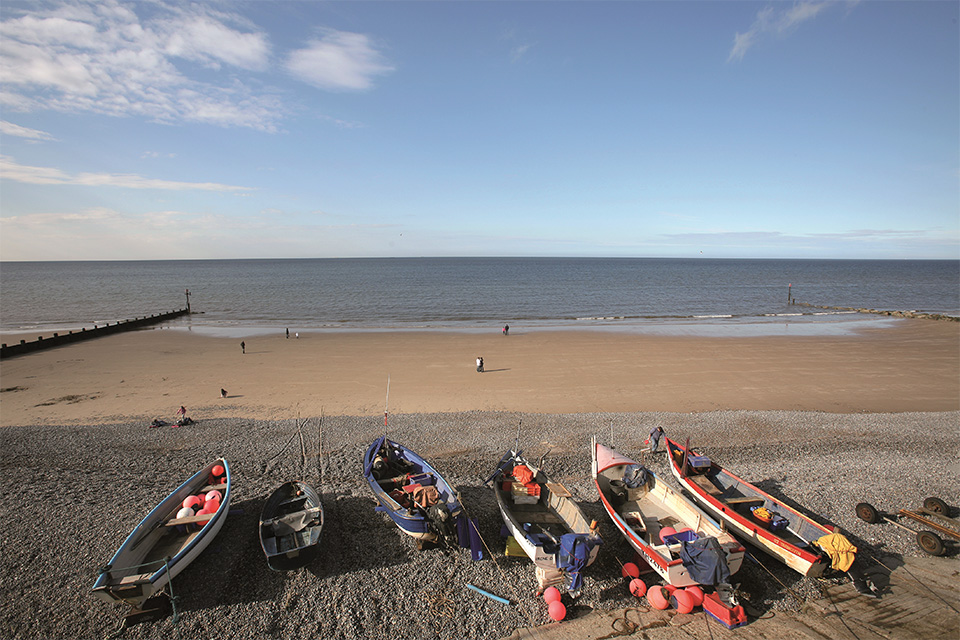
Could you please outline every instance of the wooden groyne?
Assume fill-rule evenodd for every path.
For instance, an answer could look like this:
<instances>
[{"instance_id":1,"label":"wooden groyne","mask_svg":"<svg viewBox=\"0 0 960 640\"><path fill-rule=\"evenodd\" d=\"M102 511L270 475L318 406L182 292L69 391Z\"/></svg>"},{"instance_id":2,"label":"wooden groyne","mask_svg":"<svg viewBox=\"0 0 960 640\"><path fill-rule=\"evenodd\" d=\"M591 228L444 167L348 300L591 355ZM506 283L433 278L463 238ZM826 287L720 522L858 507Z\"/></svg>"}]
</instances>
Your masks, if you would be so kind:
<instances>
[{"instance_id":1,"label":"wooden groyne","mask_svg":"<svg viewBox=\"0 0 960 640\"><path fill-rule=\"evenodd\" d=\"M790 304L810 308L852 312L882 315L901 318L914 318L951 321L956 322L960 321L960 317L958 317L942 314L933 314L914 311L901 311L881 310L866 308L860 308L829 306L798 302L794 299L790 298Z\"/></svg>"},{"instance_id":2,"label":"wooden groyne","mask_svg":"<svg viewBox=\"0 0 960 640\"><path fill-rule=\"evenodd\" d=\"M3 343L0 347L0 359L16 356L49 348L113 334L138 329L190 314L189 306L178 310L99 325L95 325L92 329L82 328L76 332L72 330L65 333L55 333L50 337L45 338L41 336L32 341L20 340L19 344L10 345Z\"/></svg>"}]
</instances>

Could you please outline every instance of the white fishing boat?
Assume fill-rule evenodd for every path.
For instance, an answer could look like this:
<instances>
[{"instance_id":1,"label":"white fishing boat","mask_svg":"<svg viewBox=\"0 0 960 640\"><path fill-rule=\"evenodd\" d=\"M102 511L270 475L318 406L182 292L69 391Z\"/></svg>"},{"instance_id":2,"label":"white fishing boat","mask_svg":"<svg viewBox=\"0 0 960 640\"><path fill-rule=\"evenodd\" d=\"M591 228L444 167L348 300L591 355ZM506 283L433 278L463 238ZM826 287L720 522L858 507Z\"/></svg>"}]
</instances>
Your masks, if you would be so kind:
<instances>
[{"instance_id":1,"label":"white fishing boat","mask_svg":"<svg viewBox=\"0 0 960 640\"><path fill-rule=\"evenodd\" d=\"M108 602L120 601L136 607L160 591L204 550L221 529L228 513L231 495L231 479L229 467L225 459L218 459L199 470L159 503L137 526L128 536L109 562L102 570L93 587L93 596ZM198 514L186 515L196 508L186 504L217 506L211 513L200 508Z\"/></svg>"},{"instance_id":2,"label":"white fishing boat","mask_svg":"<svg viewBox=\"0 0 960 640\"><path fill-rule=\"evenodd\" d=\"M646 562L666 583L679 587L701 584L710 586L727 582L728 576L739 571L746 550L731 534L724 532L716 521L650 471L614 449L598 444L594 437L591 444L592 456L592 474L603 505L612 522L628 542ZM713 558L702 558L701 548L716 550ZM706 570L698 566L704 559L710 563Z\"/></svg>"},{"instance_id":3,"label":"white fishing boat","mask_svg":"<svg viewBox=\"0 0 960 640\"><path fill-rule=\"evenodd\" d=\"M550 586L563 586L574 595L578 593L582 583L581 571L596 559L602 540L597 531L596 523L588 521L568 490L561 483L552 481L543 470L527 461L520 451L512 450L505 454L486 484L492 484L502 518L510 534L534 563L540 592Z\"/></svg>"}]
</instances>

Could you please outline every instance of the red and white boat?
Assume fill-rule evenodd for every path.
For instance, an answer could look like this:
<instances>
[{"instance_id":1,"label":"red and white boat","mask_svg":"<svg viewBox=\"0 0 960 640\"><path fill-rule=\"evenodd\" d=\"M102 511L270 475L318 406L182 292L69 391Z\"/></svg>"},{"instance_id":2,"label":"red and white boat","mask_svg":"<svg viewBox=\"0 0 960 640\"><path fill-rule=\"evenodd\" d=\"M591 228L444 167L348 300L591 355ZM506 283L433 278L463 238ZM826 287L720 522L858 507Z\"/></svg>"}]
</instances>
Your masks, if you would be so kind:
<instances>
[{"instance_id":1,"label":"red and white boat","mask_svg":"<svg viewBox=\"0 0 960 640\"><path fill-rule=\"evenodd\" d=\"M666 443L668 457L673 474L683 487L705 511L725 524L727 528L742 539L762 549L804 576L818 577L831 565L831 557L813 544L821 538L834 533L832 529L815 521L753 485L729 472L710 459L667 438Z\"/></svg>"},{"instance_id":2,"label":"red and white boat","mask_svg":"<svg viewBox=\"0 0 960 640\"><path fill-rule=\"evenodd\" d=\"M681 557L682 543L710 537L715 538L721 550L730 574L736 573L741 566L745 550L741 543L723 530L717 522L681 494L646 469L646 477L639 483L630 483L634 470L640 468L636 462L613 449L599 444L594 437L591 444L592 454L592 473L605 510L614 524L634 549L666 583L679 587L701 584L691 574Z\"/></svg>"}]
</instances>

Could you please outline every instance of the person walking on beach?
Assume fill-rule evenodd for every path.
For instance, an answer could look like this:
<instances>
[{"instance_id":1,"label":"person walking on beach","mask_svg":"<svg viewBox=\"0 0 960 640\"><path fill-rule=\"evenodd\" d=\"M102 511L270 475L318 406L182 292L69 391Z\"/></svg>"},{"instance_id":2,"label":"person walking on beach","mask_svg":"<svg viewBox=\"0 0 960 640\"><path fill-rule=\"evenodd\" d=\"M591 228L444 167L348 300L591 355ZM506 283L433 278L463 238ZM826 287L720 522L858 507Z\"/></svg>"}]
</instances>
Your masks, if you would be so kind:
<instances>
[{"instance_id":1,"label":"person walking on beach","mask_svg":"<svg viewBox=\"0 0 960 640\"><path fill-rule=\"evenodd\" d=\"M476 371L482 373L483 371L483 358L479 356L478 356L476 360Z\"/></svg>"},{"instance_id":2,"label":"person walking on beach","mask_svg":"<svg viewBox=\"0 0 960 640\"><path fill-rule=\"evenodd\" d=\"M290 334L289 329L288 327L286 330L286 339L289 339Z\"/></svg>"},{"instance_id":3,"label":"person walking on beach","mask_svg":"<svg viewBox=\"0 0 960 640\"><path fill-rule=\"evenodd\" d=\"M227 396L227 392L225 389L221 388L220 391L220 397L222 398L226 398Z\"/></svg>"},{"instance_id":4,"label":"person walking on beach","mask_svg":"<svg viewBox=\"0 0 960 640\"><path fill-rule=\"evenodd\" d=\"M242 341L240 347L241 345L242 353L245 354L245 343L246 342Z\"/></svg>"},{"instance_id":5,"label":"person walking on beach","mask_svg":"<svg viewBox=\"0 0 960 640\"><path fill-rule=\"evenodd\" d=\"M650 452L657 452L659 447L659 443L660 439L664 432L661 426L657 426L650 432L650 436L649 440L650 444Z\"/></svg>"},{"instance_id":6,"label":"person walking on beach","mask_svg":"<svg viewBox=\"0 0 960 640\"><path fill-rule=\"evenodd\" d=\"M509 332L509 325L507 324L505 324L502 332L504 336L507 336Z\"/></svg>"}]
</instances>

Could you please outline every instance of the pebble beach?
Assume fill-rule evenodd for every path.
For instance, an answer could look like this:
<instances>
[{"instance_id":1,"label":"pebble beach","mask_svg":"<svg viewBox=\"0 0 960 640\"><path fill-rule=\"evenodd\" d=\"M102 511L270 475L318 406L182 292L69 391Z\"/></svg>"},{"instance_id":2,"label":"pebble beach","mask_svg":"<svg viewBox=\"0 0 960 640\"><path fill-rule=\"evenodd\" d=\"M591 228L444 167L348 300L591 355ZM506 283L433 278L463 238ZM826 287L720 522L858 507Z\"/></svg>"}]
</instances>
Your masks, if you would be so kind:
<instances>
[{"instance_id":1,"label":"pebble beach","mask_svg":"<svg viewBox=\"0 0 960 640\"><path fill-rule=\"evenodd\" d=\"M570 490L587 516L598 520L605 542L595 563L586 570L584 591L576 601L566 598L568 617L637 605L619 571L633 553L603 513L590 476L589 442L592 435L642 462L675 487L663 455L640 452L652 427L662 425L668 437L685 441L749 481L796 504L823 523L837 524L860 550L857 562L866 567L922 554L911 535L891 525L871 525L856 519L855 504L868 501L883 511L917 507L930 495L958 506L960 412L837 413L773 410L725 410L704 412L607 412L556 414L506 411L474 411L390 414L388 435L428 458L460 493L470 516L477 518L487 552L475 563L466 548L421 550L384 515L374 511L373 495L361 476L361 455L384 428L382 415L339 415L270 420L194 415L194 425L148 429L148 419L90 424L11 426L0 429L4 528L0 583L5 606L0 617L0 636L7 638L104 638L121 631L124 638L495 638L507 637L516 628L550 623L529 559L506 557L494 496L481 484L502 454L513 445L520 425L520 444L529 458L546 454L545 470ZM217 539L173 583L176 615L119 628L126 607L93 600L89 592L100 568L149 510L193 472L220 455L228 459L233 475L232 511ZM321 489L327 517L320 556L304 569L283 574L269 571L259 546L256 523L266 497L279 483L298 477ZM802 608L802 600L817 596L822 581L799 576L758 551L733 578L748 606L765 615ZM506 606L467 589L469 583L512 601Z\"/></svg>"}]
</instances>

